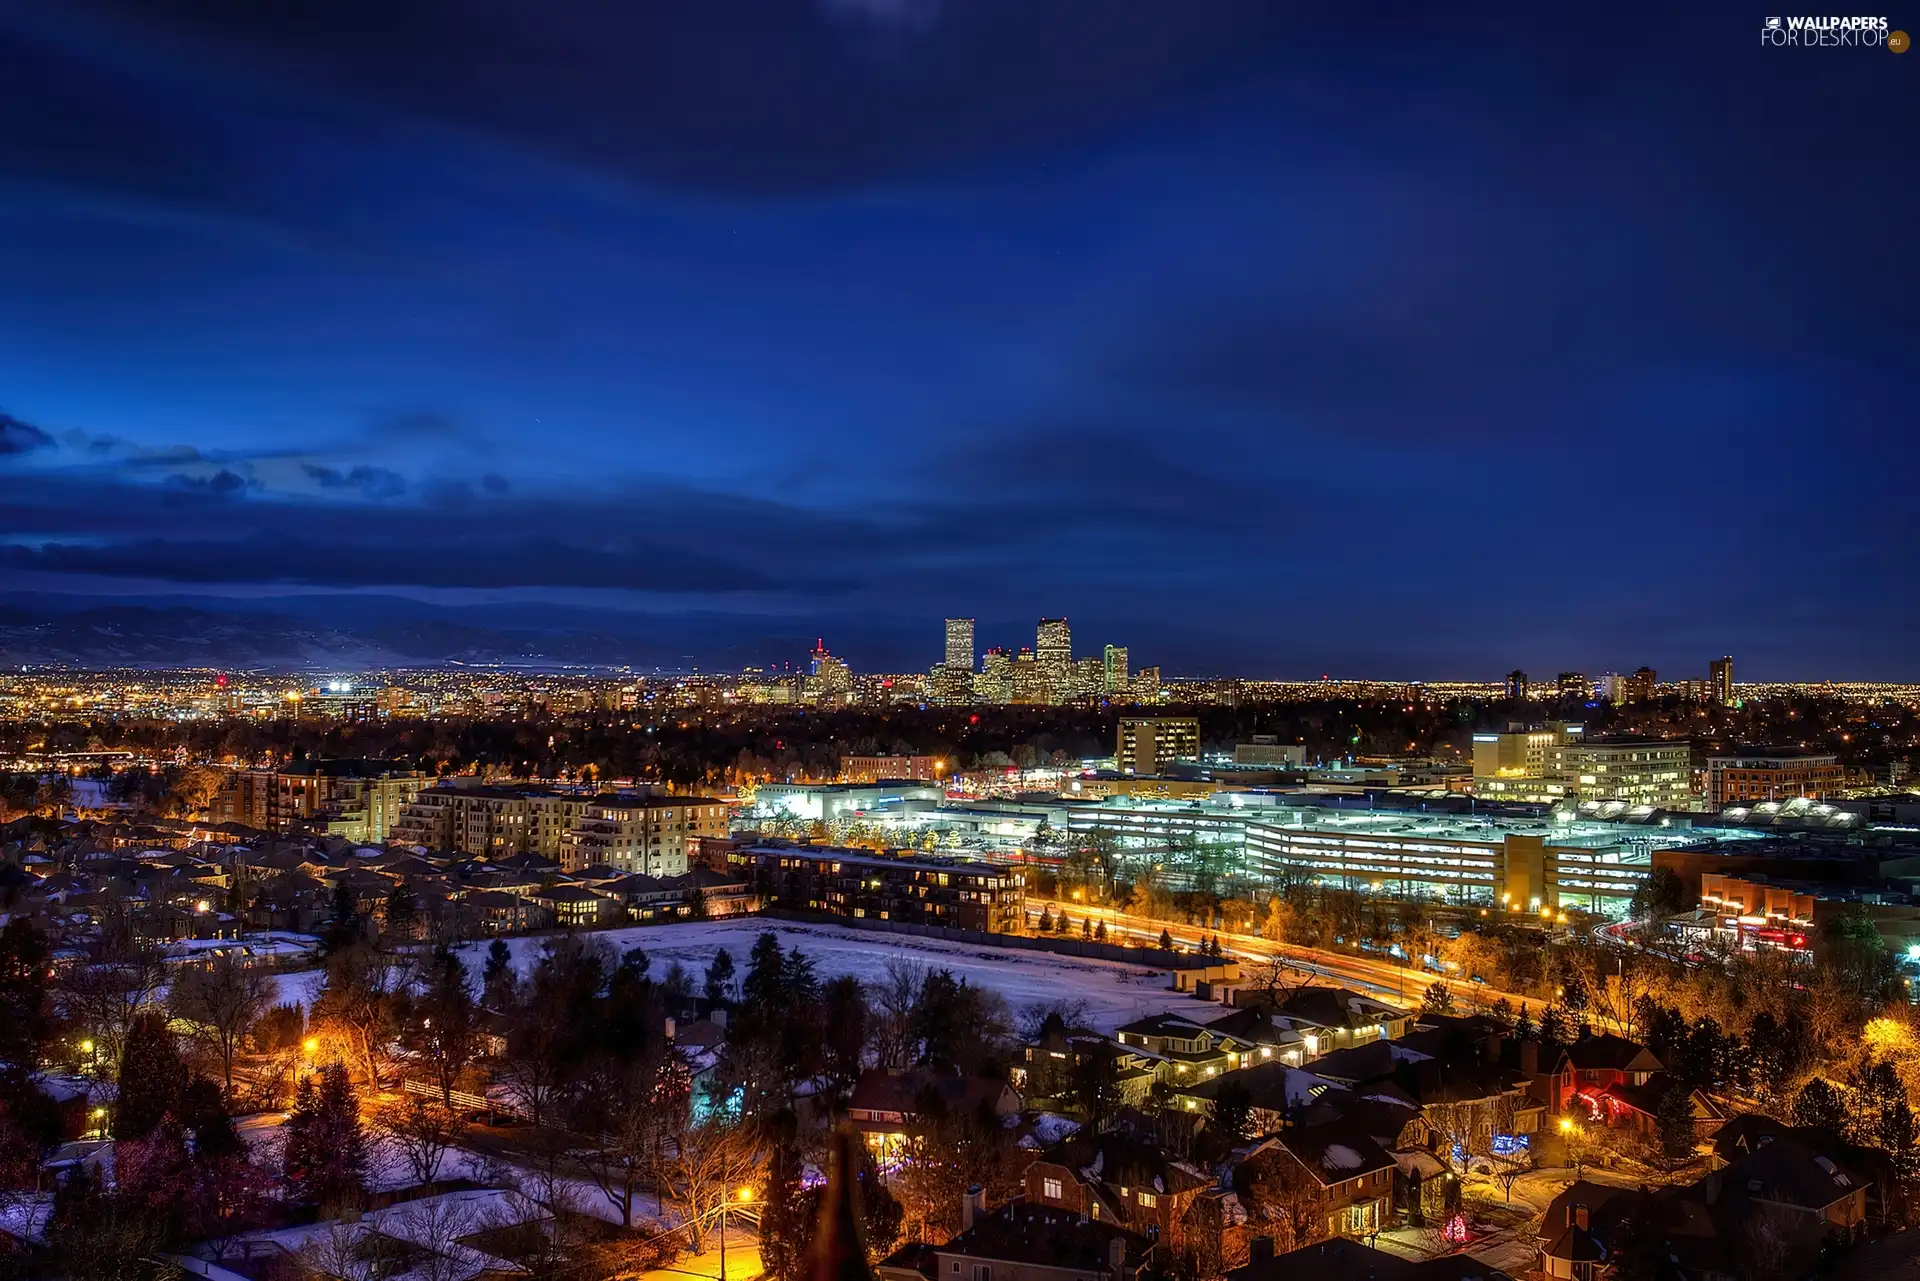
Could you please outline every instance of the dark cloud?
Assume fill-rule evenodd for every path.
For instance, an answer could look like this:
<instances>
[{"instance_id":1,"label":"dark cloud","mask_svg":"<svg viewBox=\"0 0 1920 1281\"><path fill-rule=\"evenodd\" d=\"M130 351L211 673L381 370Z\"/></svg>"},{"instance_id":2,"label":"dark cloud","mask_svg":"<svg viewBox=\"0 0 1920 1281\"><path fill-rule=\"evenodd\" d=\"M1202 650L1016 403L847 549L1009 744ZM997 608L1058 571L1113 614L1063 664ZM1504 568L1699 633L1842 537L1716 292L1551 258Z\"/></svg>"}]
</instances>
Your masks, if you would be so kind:
<instances>
[{"instance_id":1,"label":"dark cloud","mask_svg":"<svg viewBox=\"0 0 1920 1281\"><path fill-rule=\"evenodd\" d=\"M0 457L23 454L51 446L54 440L48 433L33 425L0 411Z\"/></svg>"},{"instance_id":2,"label":"dark cloud","mask_svg":"<svg viewBox=\"0 0 1920 1281\"><path fill-rule=\"evenodd\" d=\"M322 489L355 491L370 500L381 501L399 497L407 491L407 483L404 477L389 469L363 464L344 470L322 465L308 463L302 465L302 471Z\"/></svg>"},{"instance_id":3,"label":"dark cloud","mask_svg":"<svg viewBox=\"0 0 1920 1281\"><path fill-rule=\"evenodd\" d=\"M179 473L168 476L165 483L170 489L217 498L235 498L259 486L257 481L222 467L214 473L198 475Z\"/></svg>"},{"instance_id":4,"label":"dark cloud","mask_svg":"<svg viewBox=\"0 0 1920 1281\"><path fill-rule=\"evenodd\" d=\"M97 0L86 8L116 24L115 64L104 40L46 5L24 29L60 37L20 46L18 71L33 75L32 107L41 127L19 145L34 164L68 175L202 199L229 196L232 146L205 147L193 104L156 114L132 110L118 77L141 69L136 55L197 48L209 71L239 63L276 88L297 85L358 110L383 109L486 133L653 183L752 194L798 193L861 185L1087 136L1185 98L1196 85L1244 74L1277 48L1293 26L1267 0L1218 0L1196 7L1149 0L1057 0L1038 15L1029 5L988 1L935 6L927 0L718 0L696 5L597 5L555 14L514 0L424 0L400 16L383 0L339 0L322 8L201 0L158 8L131 0ZM74 91L52 93L56 74L33 64L47 46L76 63ZM873 58L872 30L917 32L888 58ZM100 158L82 163L65 157L76 149ZM229 138L244 124L224 122Z\"/></svg>"}]
</instances>

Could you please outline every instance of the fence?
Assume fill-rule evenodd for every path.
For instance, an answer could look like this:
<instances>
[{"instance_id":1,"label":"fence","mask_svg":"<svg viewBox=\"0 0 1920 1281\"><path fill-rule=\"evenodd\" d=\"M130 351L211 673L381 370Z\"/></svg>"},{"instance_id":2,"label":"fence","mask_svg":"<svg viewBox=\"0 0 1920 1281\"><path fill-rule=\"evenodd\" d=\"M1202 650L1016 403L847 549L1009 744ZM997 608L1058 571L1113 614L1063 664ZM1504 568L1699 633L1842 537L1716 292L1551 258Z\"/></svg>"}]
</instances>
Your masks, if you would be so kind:
<instances>
[{"instance_id":1,"label":"fence","mask_svg":"<svg viewBox=\"0 0 1920 1281\"><path fill-rule=\"evenodd\" d=\"M510 1115L522 1120L526 1119L525 1113L514 1104L463 1091L456 1090L451 1092L451 1102L454 1107L471 1112L484 1112L497 1115ZM438 1100L442 1098L442 1092L438 1086L409 1079L404 1082L404 1093Z\"/></svg>"}]
</instances>

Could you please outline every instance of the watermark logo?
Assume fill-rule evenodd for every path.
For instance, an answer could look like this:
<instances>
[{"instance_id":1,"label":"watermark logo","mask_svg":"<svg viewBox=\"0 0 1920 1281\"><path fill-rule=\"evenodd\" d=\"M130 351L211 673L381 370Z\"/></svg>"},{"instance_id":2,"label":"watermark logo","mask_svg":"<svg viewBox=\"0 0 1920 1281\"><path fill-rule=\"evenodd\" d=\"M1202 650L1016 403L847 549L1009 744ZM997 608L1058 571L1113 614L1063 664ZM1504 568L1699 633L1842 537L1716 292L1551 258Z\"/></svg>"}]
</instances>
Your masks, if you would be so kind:
<instances>
[{"instance_id":1,"label":"watermark logo","mask_svg":"<svg viewBox=\"0 0 1920 1281\"><path fill-rule=\"evenodd\" d=\"M1765 19L1761 34L1762 47L1789 48L1887 48L1895 53L1905 52L1911 44L1906 32L1893 30L1889 19L1883 16L1830 16L1770 16Z\"/></svg>"}]
</instances>

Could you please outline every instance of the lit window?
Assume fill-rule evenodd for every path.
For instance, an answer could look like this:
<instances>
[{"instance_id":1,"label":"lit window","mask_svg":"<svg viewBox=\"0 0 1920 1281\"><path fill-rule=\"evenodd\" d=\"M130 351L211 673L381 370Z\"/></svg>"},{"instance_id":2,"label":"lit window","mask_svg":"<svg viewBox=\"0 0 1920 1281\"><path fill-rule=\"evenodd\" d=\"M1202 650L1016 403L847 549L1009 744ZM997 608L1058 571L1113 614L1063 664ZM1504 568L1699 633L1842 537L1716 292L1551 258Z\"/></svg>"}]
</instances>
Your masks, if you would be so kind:
<instances>
[{"instance_id":1,"label":"lit window","mask_svg":"<svg viewBox=\"0 0 1920 1281\"><path fill-rule=\"evenodd\" d=\"M1056 1200L1062 1199L1063 1194L1061 1181L1055 1178L1044 1178L1043 1183L1043 1197Z\"/></svg>"}]
</instances>

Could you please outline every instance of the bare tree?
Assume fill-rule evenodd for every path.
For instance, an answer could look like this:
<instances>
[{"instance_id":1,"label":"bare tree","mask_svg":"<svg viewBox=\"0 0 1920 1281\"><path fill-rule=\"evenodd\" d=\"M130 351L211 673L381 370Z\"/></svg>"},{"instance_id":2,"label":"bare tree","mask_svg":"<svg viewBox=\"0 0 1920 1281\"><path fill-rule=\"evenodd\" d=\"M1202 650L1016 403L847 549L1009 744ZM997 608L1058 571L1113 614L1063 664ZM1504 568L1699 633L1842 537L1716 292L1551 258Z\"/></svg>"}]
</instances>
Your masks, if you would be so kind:
<instances>
[{"instance_id":1,"label":"bare tree","mask_svg":"<svg viewBox=\"0 0 1920 1281\"><path fill-rule=\"evenodd\" d=\"M888 960L881 980L872 988L872 1000L875 1013L873 1039L878 1066L886 1070L900 1070L910 1065L914 1058L913 1013L928 972L927 967L918 962L896 957Z\"/></svg>"},{"instance_id":2,"label":"bare tree","mask_svg":"<svg viewBox=\"0 0 1920 1281\"><path fill-rule=\"evenodd\" d=\"M407 974L401 957L363 938L335 951L328 960L326 982L313 1008L314 1021L330 1024L348 1048L356 1071L371 1084L376 1084L393 1029L394 999Z\"/></svg>"},{"instance_id":3,"label":"bare tree","mask_svg":"<svg viewBox=\"0 0 1920 1281\"><path fill-rule=\"evenodd\" d=\"M112 897L99 915L99 930L81 954L62 970L59 982L62 1005L100 1044L100 1060L116 1062L124 1046L126 1032L136 1014L157 1002L169 978L163 951L138 935L123 901Z\"/></svg>"},{"instance_id":4,"label":"bare tree","mask_svg":"<svg viewBox=\"0 0 1920 1281\"><path fill-rule=\"evenodd\" d=\"M697 1255L704 1251L706 1229L737 1188L757 1182L765 1159L748 1128L731 1120L717 1116L687 1130L681 1137L673 1169L686 1205L691 1249Z\"/></svg>"},{"instance_id":5,"label":"bare tree","mask_svg":"<svg viewBox=\"0 0 1920 1281\"><path fill-rule=\"evenodd\" d=\"M233 1061L248 1030L270 1008L277 989L271 977L223 952L206 965L195 967L182 974L169 992L168 1003L172 1015L193 1025L193 1036L220 1058L226 1096L233 1095Z\"/></svg>"},{"instance_id":6,"label":"bare tree","mask_svg":"<svg viewBox=\"0 0 1920 1281\"><path fill-rule=\"evenodd\" d=\"M383 1105L374 1115L373 1127L379 1139L399 1152L418 1183L431 1183L436 1179L446 1153L456 1147L467 1126L457 1111L414 1094L398 1102Z\"/></svg>"}]
</instances>

